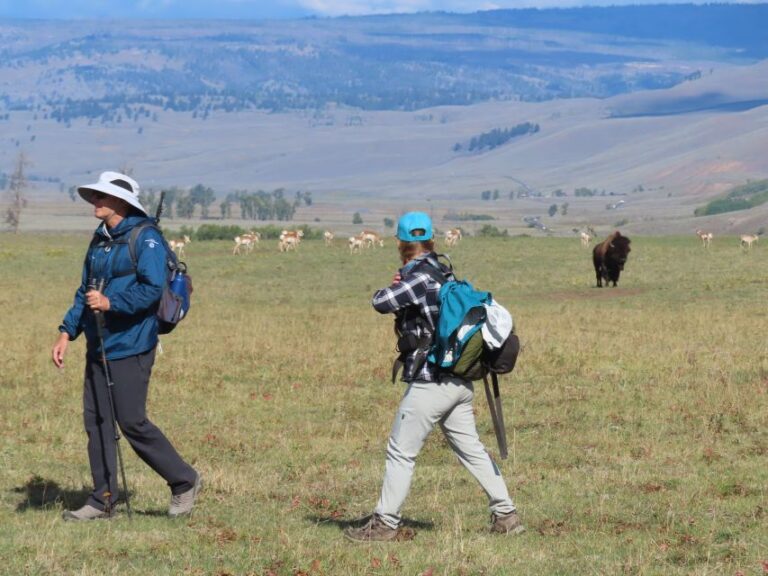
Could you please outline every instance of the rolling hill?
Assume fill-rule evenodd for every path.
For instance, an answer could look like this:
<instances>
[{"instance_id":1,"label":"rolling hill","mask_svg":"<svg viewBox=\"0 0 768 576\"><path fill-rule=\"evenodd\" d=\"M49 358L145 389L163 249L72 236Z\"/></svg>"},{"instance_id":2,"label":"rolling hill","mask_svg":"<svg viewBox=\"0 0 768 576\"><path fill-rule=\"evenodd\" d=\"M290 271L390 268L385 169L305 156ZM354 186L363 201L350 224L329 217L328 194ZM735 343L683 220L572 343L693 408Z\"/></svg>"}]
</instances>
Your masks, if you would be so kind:
<instances>
[{"instance_id":1,"label":"rolling hill","mask_svg":"<svg viewBox=\"0 0 768 576\"><path fill-rule=\"evenodd\" d=\"M518 226L526 214L544 214L553 203L568 203L567 214L551 220L557 232L590 222L608 227L624 220L638 231L659 232L707 224L722 230L760 222L762 211L693 220L693 208L734 185L766 177L768 164L762 152L768 144L768 51L764 35L754 33L766 5L690 6L678 7L500 11L465 15L441 14L270 22L143 22L0 22L0 172L9 173L20 150L27 154L35 201L66 202L68 186L89 179L104 168L130 167L145 187L212 185L221 197L237 189L312 190L316 207L297 213L297 219L344 224L354 210L370 211L373 219L414 205L439 213L457 209L491 213L501 225ZM491 131L508 129L528 122L540 129L493 148L470 152L455 145ZM597 190L595 197L575 198L572 191L580 186ZM606 195L625 198L619 209L607 209ZM483 190L499 190L497 201L480 201ZM732 26L707 27L717 19ZM697 25L682 26L681 17Z\"/></svg>"}]
</instances>

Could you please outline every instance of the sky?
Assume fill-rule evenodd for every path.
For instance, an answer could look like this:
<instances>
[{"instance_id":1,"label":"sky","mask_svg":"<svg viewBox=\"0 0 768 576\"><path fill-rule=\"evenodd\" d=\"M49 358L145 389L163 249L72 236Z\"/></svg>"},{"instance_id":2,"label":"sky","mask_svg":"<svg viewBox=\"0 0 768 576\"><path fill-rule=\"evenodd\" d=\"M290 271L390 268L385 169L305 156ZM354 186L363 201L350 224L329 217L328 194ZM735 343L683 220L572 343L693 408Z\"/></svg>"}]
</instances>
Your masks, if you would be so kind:
<instances>
[{"instance_id":1,"label":"sky","mask_svg":"<svg viewBox=\"0 0 768 576\"><path fill-rule=\"evenodd\" d=\"M280 19L313 16L325 17L330 16L420 12L425 11L470 12L492 9L534 7L542 8L593 5L606 5L659 3L665 0L0 0L0 18L82 19L163 18L185 19L190 18Z\"/></svg>"}]
</instances>

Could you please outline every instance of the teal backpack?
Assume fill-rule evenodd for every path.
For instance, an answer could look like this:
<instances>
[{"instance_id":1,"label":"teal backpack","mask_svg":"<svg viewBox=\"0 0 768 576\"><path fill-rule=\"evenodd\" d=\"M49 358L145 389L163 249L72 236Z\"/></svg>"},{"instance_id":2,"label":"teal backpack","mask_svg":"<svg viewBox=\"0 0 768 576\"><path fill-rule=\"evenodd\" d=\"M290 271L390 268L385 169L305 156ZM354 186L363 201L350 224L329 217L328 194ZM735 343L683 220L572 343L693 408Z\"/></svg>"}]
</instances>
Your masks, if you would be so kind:
<instances>
[{"instance_id":1,"label":"teal backpack","mask_svg":"<svg viewBox=\"0 0 768 576\"><path fill-rule=\"evenodd\" d=\"M512 332L498 349L492 350L485 346L481 329L487 319L486 306L491 304L492 296L490 292L476 290L468 281L454 279L452 265L446 255L437 254L449 261L445 271L436 267L425 259L412 269L411 273L418 272L425 273L441 285L438 298L440 309L435 335L433 336L426 360L437 367L439 372L453 374L468 380L480 380L490 373L501 374L511 372L514 367L519 349L519 338ZM397 364L393 369L393 382L399 368Z\"/></svg>"}]
</instances>

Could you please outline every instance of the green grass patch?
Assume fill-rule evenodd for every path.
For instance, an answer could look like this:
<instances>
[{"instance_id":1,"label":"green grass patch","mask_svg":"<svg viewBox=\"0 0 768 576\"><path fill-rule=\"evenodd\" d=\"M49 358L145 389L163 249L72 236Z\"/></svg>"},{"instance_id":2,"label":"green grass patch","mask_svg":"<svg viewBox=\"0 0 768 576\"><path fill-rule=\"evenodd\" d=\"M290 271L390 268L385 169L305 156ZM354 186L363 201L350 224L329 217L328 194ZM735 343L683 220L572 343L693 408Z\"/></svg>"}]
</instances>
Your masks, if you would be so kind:
<instances>
[{"instance_id":1,"label":"green grass patch","mask_svg":"<svg viewBox=\"0 0 768 576\"><path fill-rule=\"evenodd\" d=\"M705 206L695 209L694 214L698 216L714 215L727 212L745 210L761 205L768 201L768 179L751 182L735 187L724 197L715 199L707 203Z\"/></svg>"}]
</instances>

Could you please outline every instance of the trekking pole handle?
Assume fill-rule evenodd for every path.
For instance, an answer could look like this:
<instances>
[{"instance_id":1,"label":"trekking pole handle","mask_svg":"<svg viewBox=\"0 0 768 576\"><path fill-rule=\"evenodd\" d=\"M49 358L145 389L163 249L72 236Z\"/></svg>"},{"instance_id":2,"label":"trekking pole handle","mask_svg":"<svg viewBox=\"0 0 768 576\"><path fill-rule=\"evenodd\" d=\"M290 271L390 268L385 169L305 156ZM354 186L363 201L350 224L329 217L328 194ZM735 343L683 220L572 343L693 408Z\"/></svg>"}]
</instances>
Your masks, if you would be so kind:
<instances>
[{"instance_id":1,"label":"trekking pole handle","mask_svg":"<svg viewBox=\"0 0 768 576\"><path fill-rule=\"evenodd\" d=\"M88 290L95 290L102 294L105 287L106 281L103 277L97 280L93 279L89 280L88 285ZM101 339L101 333L104 326L104 317L100 310L92 310L95 317L99 336Z\"/></svg>"}]
</instances>

